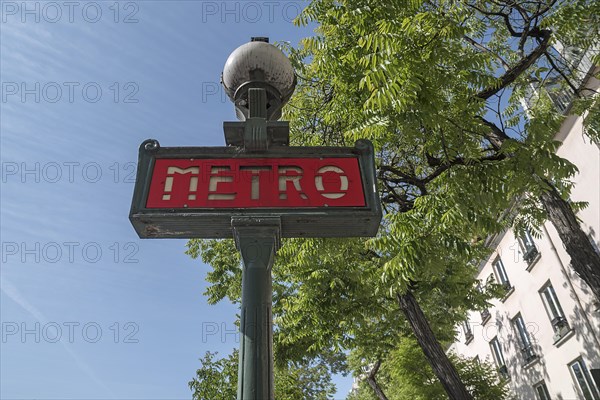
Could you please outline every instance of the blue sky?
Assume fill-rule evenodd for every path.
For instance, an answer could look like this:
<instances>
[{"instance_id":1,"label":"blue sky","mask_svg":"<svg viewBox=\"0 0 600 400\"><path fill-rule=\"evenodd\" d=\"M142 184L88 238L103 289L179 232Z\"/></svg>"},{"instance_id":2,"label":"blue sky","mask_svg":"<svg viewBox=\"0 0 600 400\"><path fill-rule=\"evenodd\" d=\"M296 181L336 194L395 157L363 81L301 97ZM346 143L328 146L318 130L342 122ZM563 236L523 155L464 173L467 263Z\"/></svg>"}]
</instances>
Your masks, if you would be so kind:
<instances>
[{"instance_id":1,"label":"blue sky","mask_svg":"<svg viewBox=\"0 0 600 400\"><path fill-rule=\"evenodd\" d=\"M225 303L209 307L203 294L208 267L184 255L186 240L139 240L128 220L133 184L133 174L139 143L148 138L158 139L163 146L223 146L222 121L236 119L233 107L218 88L219 76L229 53L253 36L269 36L271 40L296 42L312 32L291 25L304 2L173 1L17 2L2 0L0 30L0 79L1 83L0 144L2 168L0 200L2 258L0 306L2 329L0 360L0 399L191 399L187 383L200 365L198 360L207 350L228 354L238 344L233 325L237 308ZM351 378L335 377L341 399L351 387Z\"/></svg>"}]
</instances>

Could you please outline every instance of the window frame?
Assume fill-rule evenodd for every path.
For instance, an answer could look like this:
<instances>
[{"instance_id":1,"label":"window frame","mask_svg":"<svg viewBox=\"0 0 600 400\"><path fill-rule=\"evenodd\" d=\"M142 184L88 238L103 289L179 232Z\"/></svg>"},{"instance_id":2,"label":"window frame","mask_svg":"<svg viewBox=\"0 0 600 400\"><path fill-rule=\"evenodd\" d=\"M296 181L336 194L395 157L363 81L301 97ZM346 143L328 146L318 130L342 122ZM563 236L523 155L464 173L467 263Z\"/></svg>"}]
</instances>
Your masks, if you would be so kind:
<instances>
[{"instance_id":1,"label":"window frame","mask_svg":"<svg viewBox=\"0 0 600 400\"><path fill-rule=\"evenodd\" d=\"M553 329L558 338L559 339L565 335L571 329L567 319L551 281L547 281L539 291L541 299L548 316Z\"/></svg>"},{"instance_id":2,"label":"window frame","mask_svg":"<svg viewBox=\"0 0 600 400\"><path fill-rule=\"evenodd\" d=\"M513 288L509 279L503 262L500 256L497 256L492 263L492 268L497 281L508 291Z\"/></svg>"},{"instance_id":3,"label":"window frame","mask_svg":"<svg viewBox=\"0 0 600 400\"><path fill-rule=\"evenodd\" d=\"M543 380L534 385L534 389L539 400L551 400L551 397L548 389L546 384L544 380ZM543 390L543 395L540 394L540 388L544 389Z\"/></svg>"},{"instance_id":4,"label":"window frame","mask_svg":"<svg viewBox=\"0 0 600 400\"><path fill-rule=\"evenodd\" d=\"M526 365L532 362L538 358L537 354L535 354L533 347L534 341L531 336L527 329L527 325L525 323L521 313L517 313L511 320L511 323L514 329L515 329L521 345L521 352L523 355Z\"/></svg>"},{"instance_id":5,"label":"window frame","mask_svg":"<svg viewBox=\"0 0 600 400\"><path fill-rule=\"evenodd\" d=\"M529 229L525 229L519 236L519 239L522 246L522 250L526 252L530 251L536 247L535 243L531 234L531 232Z\"/></svg>"},{"instance_id":6,"label":"window frame","mask_svg":"<svg viewBox=\"0 0 600 400\"><path fill-rule=\"evenodd\" d=\"M535 262L537 258L540 253L537 247L529 229L525 229L522 233L518 235L518 241L520 245L523 254L523 258L530 268Z\"/></svg>"},{"instance_id":7,"label":"window frame","mask_svg":"<svg viewBox=\"0 0 600 400\"><path fill-rule=\"evenodd\" d=\"M480 311L480 315L482 322L483 325L492 317L488 308L484 309L485 310ZM481 282L478 281L476 287L476 288L479 293L483 293L483 288L482 290Z\"/></svg>"},{"instance_id":8,"label":"window frame","mask_svg":"<svg viewBox=\"0 0 600 400\"><path fill-rule=\"evenodd\" d=\"M473 332L470 325L468 315L467 318L461 323L462 329L465 335L465 344L469 344L473 339L474 337Z\"/></svg>"},{"instance_id":9,"label":"window frame","mask_svg":"<svg viewBox=\"0 0 600 400\"><path fill-rule=\"evenodd\" d=\"M592 245L592 246L597 254L600 255L600 247L599 243L597 243L591 231L590 233L589 231L588 235L587 235Z\"/></svg>"},{"instance_id":10,"label":"window frame","mask_svg":"<svg viewBox=\"0 0 600 400\"><path fill-rule=\"evenodd\" d=\"M576 385L578 389L579 394L582 395L584 400L600 400L600 392L592 378L582 357L580 356L568 364L569 371L573 380ZM590 398L584 390L573 368L578 363L582 377L587 388L588 394L592 394Z\"/></svg>"},{"instance_id":11,"label":"window frame","mask_svg":"<svg viewBox=\"0 0 600 400\"><path fill-rule=\"evenodd\" d=\"M510 379L510 377L500 342L497 337L492 338L489 343L493 358L497 368L499 374L506 379Z\"/></svg>"}]
</instances>

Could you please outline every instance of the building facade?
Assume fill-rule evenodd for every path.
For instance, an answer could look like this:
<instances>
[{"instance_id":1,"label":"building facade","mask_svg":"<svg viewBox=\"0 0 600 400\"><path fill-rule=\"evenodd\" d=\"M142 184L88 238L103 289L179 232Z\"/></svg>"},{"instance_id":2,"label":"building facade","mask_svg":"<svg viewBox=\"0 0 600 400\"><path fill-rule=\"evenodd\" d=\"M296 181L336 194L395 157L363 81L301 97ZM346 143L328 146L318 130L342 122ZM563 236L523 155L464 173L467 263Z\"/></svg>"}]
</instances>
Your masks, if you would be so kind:
<instances>
[{"instance_id":1,"label":"building facade","mask_svg":"<svg viewBox=\"0 0 600 400\"><path fill-rule=\"evenodd\" d=\"M542 227L542 238L536 238L527 232L519 238L510 230L492 239L490 245L494 250L490 258L481 264L477 278L482 282L492 280L505 286L505 293L502 299L493 300L490 308L482 312L472 312L460 328L460 334L450 350L464 356L490 361L497 366L500 375L508 380L514 399L564 399L600 400L600 306L587 286L570 267L570 258L552 224L547 221ZM596 248L600 253L600 145L591 142L583 133L583 121L581 117L570 116L565 121L555 138L563 143L557 153L577 165L579 172L573 179L575 184L570 198L574 201L585 201L590 204L578 214L583 228ZM587 75L586 87L598 91L600 83Z\"/></svg>"}]
</instances>

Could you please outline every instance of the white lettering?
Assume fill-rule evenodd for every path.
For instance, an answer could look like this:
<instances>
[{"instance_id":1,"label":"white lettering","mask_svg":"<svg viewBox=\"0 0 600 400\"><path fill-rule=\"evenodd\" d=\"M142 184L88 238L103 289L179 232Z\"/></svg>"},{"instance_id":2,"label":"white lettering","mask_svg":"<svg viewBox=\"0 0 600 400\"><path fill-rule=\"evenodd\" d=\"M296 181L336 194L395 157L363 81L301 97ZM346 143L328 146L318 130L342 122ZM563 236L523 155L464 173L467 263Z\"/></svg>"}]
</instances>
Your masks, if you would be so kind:
<instances>
[{"instance_id":1,"label":"white lettering","mask_svg":"<svg viewBox=\"0 0 600 400\"><path fill-rule=\"evenodd\" d=\"M227 166L221 167L214 167L210 169L212 174L209 180L209 192L218 192L218 184L224 182L233 182L233 176L218 176L213 175L225 171L229 171L232 169ZM208 195L208 200L235 200L235 193L229 193L225 194L217 193L212 193Z\"/></svg>"},{"instance_id":2,"label":"white lettering","mask_svg":"<svg viewBox=\"0 0 600 400\"><path fill-rule=\"evenodd\" d=\"M280 200L287 200L287 182L290 181L293 183L295 190L299 192L302 199L308 199L308 197L302 190L300 181L302 177L303 171L300 167L289 166L285 167L279 167L279 196ZM287 175L288 172L294 172L298 175Z\"/></svg>"},{"instance_id":3,"label":"white lettering","mask_svg":"<svg viewBox=\"0 0 600 400\"><path fill-rule=\"evenodd\" d=\"M337 199L343 197L348 189L348 179L346 175L340 175L345 173L344 171L338 167L334 166L324 166L317 171L317 175L315 177L315 186L319 192L324 192L323 177L321 174L328 172L334 172L340 174L339 178L340 180L340 191L345 193L335 192L331 192L321 193L322 196L331 199Z\"/></svg>"},{"instance_id":4,"label":"white lettering","mask_svg":"<svg viewBox=\"0 0 600 400\"><path fill-rule=\"evenodd\" d=\"M190 173L198 175L200 171L199 167L191 167L185 169L172 166L168 168L167 173L168 175L181 174L185 174ZM165 182L164 193L170 193L172 190L174 180L174 176L167 176ZM189 191L194 193L197 189L198 177L191 177ZM169 194L163 194L163 200L171 200L171 195ZM191 200L195 199L197 197L193 194L191 194L187 197Z\"/></svg>"}]
</instances>

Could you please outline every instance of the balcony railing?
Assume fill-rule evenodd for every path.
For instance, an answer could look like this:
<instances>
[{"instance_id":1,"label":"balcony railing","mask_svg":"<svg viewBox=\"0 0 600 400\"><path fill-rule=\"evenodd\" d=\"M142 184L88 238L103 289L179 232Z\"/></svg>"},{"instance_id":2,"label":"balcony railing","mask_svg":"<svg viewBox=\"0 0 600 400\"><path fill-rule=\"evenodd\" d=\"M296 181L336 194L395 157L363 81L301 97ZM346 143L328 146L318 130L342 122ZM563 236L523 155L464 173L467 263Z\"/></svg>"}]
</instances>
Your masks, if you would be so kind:
<instances>
[{"instance_id":1,"label":"balcony railing","mask_svg":"<svg viewBox=\"0 0 600 400\"><path fill-rule=\"evenodd\" d=\"M592 59L594 52L598 50L593 48L581 53L579 57L575 57L570 60L574 71L572 78L572 83L577 86L580 86L583 82L587 75L594 65ZM571 104L574 98L574 93L570 88L566 88L555 91L549 91L549 94L553 102L559 111L564 114L568 111Z\"/></svg>"},{"instance_id":2,"label":"balcony railing","mask_svg":"<svg viewBox=\"0 0 600 400\"><path fill-rule=\"evenodd\" d=\"M524 250L523 258L528 263L526 264L530 264L535 261L535 260L539 253L536 247L532 246Z\"/></svg>"},{"instance_id":3,"label":"balcony railing","mask_svg":"<svg viewBox=\"0 0 600 400\"><path fill-rule=\"evenodd\" d=\"M501 299L502 303L503 302L515 291L514 286L511 285L510 281L504 281L506 282L502 282L501 285L504 291L504 293Z\"/></svg>"},{"instance_id":4,"label":"balcony railing","mask_svg":"<svg viewBox=\"0 0 600 400\"><path fill-rule=\"evenodd\" d=\"M569 325L565 317L560 316L555 318L551 321L553 327L555 331L565 328L569 328Z\"/></svg>"},{"instance_id":5,"label":"balcony railing","mask_svg":"<svg viewBox=\"0 0 600 400\"><path fill-rule=\"evenodd\" d=\"M491 316L489 310L484 310L480 312L481 318L483 323L485 323Z\"/></svg>"},{"instance_id":6,"label":"balcony railing","mask_svg":"<svg viewBox=\"0 0 600 400\"><path fill-rule=\"evenodd\" d=\"M529 93L524 99L524 105L526 109L530 108L540 92L545 93L552 101L558 111L563 114L567 114L574 99L575 94L571 87L566 87L563 76L554 76L545 80L543 87L531 87ZM593 58L600 50L599 45L595 45L585 50L572 51L576 49L571 48L570 51L563 52L562 56L569 65L569 69L573 72L570 78L571 84L579 89L594 66Z\"/></svg>"},{"instance_id":7,"label":"balcony railing","mask_svg":"<svg viewBox=\"0 0 600 400\"><path fill-rule=\"evenodd\" d=\"M473 331L467 331L465 334L465 344L468 344L473 340L474 336L472 332Z\"/></svg>"},{"instance_id":8,"label":"balcony railing","mask_svg":"<svg viewBox=\"0 0 600 400\"><path fill-rule=\"evenodd\" d=\"M522 348L521 351L523 354L526 365L527 364L531 362L537 358L537 356L534 351L532 346L530 345L529 345Z\"/></svg>"},{"instance_id":9,"label":"balcony railing","mask_svg":"<svg viewBox=\"0 0 600 400\"><path fill-rule=\"evenodd\" d=\"M565 318L561 316L554 318L551 322L552 326L554 330L555 334L553 338L555 342L557 342L562 338L570 331L570 327L566 318Z\"/></svg>"},{"instance_id":10,"label":"balcony railing","mask_svg":"<svg viewBox=\"0 0 600 400\"><path fill-rule=\"evenodd\" d=\"M510 376L508 372L508 369L506 365L503 365L498 368L498 372L501 378L508 380L510 380Z\"/></svg>"}]
</instances>

